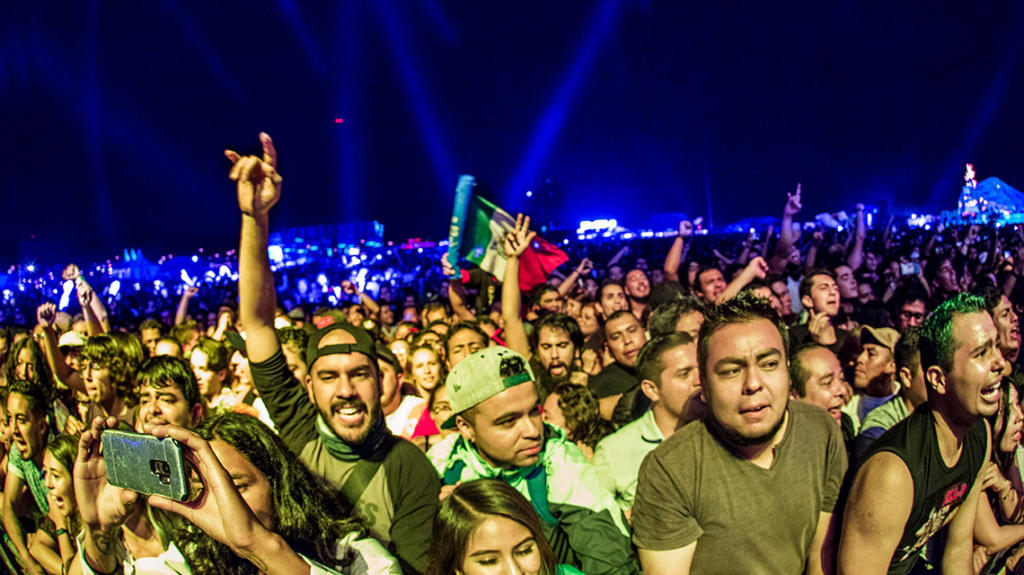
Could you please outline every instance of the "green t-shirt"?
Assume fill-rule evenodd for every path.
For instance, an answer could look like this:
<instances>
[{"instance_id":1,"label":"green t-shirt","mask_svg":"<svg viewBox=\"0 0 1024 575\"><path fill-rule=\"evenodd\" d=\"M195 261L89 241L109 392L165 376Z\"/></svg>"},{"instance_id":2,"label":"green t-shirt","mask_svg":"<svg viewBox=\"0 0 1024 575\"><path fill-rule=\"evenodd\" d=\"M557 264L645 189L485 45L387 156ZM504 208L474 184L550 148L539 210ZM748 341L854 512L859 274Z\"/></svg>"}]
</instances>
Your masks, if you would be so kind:
<instances>
[{"instance_id":1,"label":"green t-shirt","mask_svg":"<svg viewBox=\"0 0 1024 575\"><path fill-rule=\"evenodd\" d=\"M634 541L639 548L654 550L676 550L697 541L691 572L706 574L765 573L800 573L804 570L820 514L833 512L848 461L839 426L825 410L805 403L790 401L788 426L770 467L766 469L733 455L700 420L684 427L649 454L641 468L633 511Z\"/></svg>"}]
</instances>

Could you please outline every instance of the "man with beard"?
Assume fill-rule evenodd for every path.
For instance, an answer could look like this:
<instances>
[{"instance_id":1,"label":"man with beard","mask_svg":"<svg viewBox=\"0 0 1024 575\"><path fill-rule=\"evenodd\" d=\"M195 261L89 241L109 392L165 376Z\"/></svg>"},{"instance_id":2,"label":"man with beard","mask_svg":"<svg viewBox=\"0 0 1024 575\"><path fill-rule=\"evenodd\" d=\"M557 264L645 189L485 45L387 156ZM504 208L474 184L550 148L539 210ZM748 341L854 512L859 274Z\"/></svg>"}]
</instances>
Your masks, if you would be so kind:
<instances>
[{"instance_id":1,"label":"man with beard","mask_svg":"<svg viewBox=\"0 0 1024 575\"><path fill-rule=\"evenodd\" d=\"M46 487L43 476L43 457L49 434L46 393L40 385L23 380L16 380L7 385L5 410L9 419L13 449L8 452L8 472L5 478L4 495L2 505L2 519L9 545L14 548L25 572L34 575L46 572L29 550L31 537L26 532L36 531L36 526L41 526L49 510Z\"/></svg>"},{"instance_id":2,"label":"man with beard","mask_svg":"<svg viewBox=\"0 0 1024 575\"><path fill-rule=\"evenodd\" d=\"M594 466L603 485L612 493L623 512L629 516L632 512L639 470L645 456L678 429L702 416L705 408L701 395L700 379L697 367L696 339L684 331L660 336L645 344L638 359L638 375L642 380L640 388L652 407L639 418L598 442L593 461Z\"/></svg>"},{"instance_id":3,"label":"man with beard","mask_svg":"<svg viewBox=\"0 0 1024 575\"><path fill-rule=\"evenodd\" d=\"M445 382L454 415L442 423L442 428L459 430L430 449L429 456L447 487L482 478L498 478L507 482L528 499L542 519L542 529L559 562L573 565L590 575L626 575L638 573L625 522L610 494L602 487L592 467L578 447L557 428L543 423L533 375L524 357L507 348L489 347L470 356L455 366Z\"/></svg>"},{"instance_id":4,"label":"man with beard","mask_svg":"<svg viewBox=\"0 0 1024 575\"><path fill-rule=\"evenodd\" d=\"M247 334L246 347L253 379L282 439L303 462L345 501L366 524L371 534L395 552L406 572L420 573L425 569L433 516L436 511L440 486L437 475L421 451L412 444L388 433L380 403L381 381L375 346L367 331L340 322L325 327L313 333L306 350L307 390L295 379L286 362L273 326L276 303L275 284L267 254L270 210L280 197L281 179L276 170L276 152L268 135L260 134L264 157L242 157L231 151L225 153L234 164L229 177L237 183L237 197L242 219L239 259L239 314Z\"/></svg>"},{"instance_id":5,"label":"man with beard","mask_svg":"<svg viewBox=\"0 0 1024 575\"><path fill-rule=\"evenodd\" d=\"M534 324L534 328L530 336L530 344L533 358L541 369L538 381L538 389L542 402L559 383L571 381L583 385L587 385L588 377L586 373L574 370L577 351L583 348L583 336L578 323L566 314L552 314L542 318Z\"/></svg>"},{"instance_id":6,"label":"man with beard","mask_svg":"<svg viewBox=\"0 0 1024 575\"><path fill-rule=\"evenodd\" d=\"M625 288L624 292L627 297L630 311L645 325L649 311L649 298L651 290L650 282L645 272L639 269L633 269L625 276Z\"/></svg>"},{"instance_id":7,"label":"man with beard","mask_svg":"<svg viewBox=\"0 0 1024 575\"><path fill-rule=\"evenodd\" d=\"M708 310L698 344L698 361L708 413L704 418L677 431L647 456L640 470L632 519L636 544L644 573L650 575L701 573L822 573L821 548L846 466L846 456L839 428L825 411L801 402L789 402L786 329L765 300L743 294Z\"/></svg>"},{"instance_id":8,"label":"man with beard","mask_svg":"<svg viewBox=\"0 0 1024 575\"><path fill-rule=\"evenodd\" d=\"M910 573L915 569L921 550L941 529L946 534L941 565L944 573L972 573L973 528L991 441L986 418L999 411L1001 375L1006 363L997 347L997 330L980 297L961 293L933 311L922 326L919 345L929 400L874 443L859 468L849 477L843 491L845 504L833 527L841 529L838 539L838 572L843 573Z\"/></svg>"}]
</instances>

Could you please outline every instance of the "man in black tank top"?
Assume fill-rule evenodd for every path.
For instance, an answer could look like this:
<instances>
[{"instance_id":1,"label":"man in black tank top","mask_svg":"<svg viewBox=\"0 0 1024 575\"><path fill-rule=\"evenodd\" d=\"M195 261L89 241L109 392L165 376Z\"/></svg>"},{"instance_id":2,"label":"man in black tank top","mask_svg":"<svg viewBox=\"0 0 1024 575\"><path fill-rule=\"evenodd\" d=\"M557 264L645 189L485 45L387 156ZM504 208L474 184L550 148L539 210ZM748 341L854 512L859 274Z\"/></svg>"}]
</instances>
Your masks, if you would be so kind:
<instances>
[{"instance_id":1,"label":"man in black tank top","mask_svg":"<svg viewBox=\"0 0 1024 575\"><path fill-rule=\"evenodd\" d=\"M943 556L937 562L945 573L971 573L972 531L981 484L980 475L989 452L989 429L983 418L998 411L1000 375L1005 363L997 347L997 331L980 297L962 293L940 305L925 321L920 336L921 361L927 383L928 401L874 442L857 471L848 475L838 508L844 510L833 525L840 528L838 543L838 573L910 573L918 562L922 547L948 523L948 533Z\"/></svg>"}]
</instances>

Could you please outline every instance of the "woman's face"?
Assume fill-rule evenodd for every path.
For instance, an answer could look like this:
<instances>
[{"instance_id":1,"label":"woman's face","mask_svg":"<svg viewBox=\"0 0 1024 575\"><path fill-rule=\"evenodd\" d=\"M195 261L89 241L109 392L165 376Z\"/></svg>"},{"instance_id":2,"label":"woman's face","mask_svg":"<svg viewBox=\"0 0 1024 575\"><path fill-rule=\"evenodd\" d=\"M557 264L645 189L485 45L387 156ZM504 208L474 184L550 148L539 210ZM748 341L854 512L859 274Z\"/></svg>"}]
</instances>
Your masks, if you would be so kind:
<instances>
[{"instance_id":1,"label":"woman's face","mask_svg":"<svg viewBox=\"0 0 1024 575\"><path fill-rule=\"evenodd\" d=\"M520 523L501 516L491 516L478 526L470 536L462 566L458 571L458 575L538 575L542 567L542 561L538 545L530 531Z\"/></svg>"},{"instance_id":2,"label":"woman's face","mask_svg":"<svg viewBox=\"0 0 1024 575\"><path fill-rule=\"evenodd\" d=\"M442 386L434 392L433 400L430 406L430 413L431 417L439 429L444 422L453 414L446 386Z\"/></svg>"},{"instance_id":3,"label":"woman's face","mask_svg":"<svg viewBox=\"0 0 1024 575\"><path fill-rule=\"evenodd\" d=\"M581 309L578 319L579 327L584 336L588 336L596 332L599 327L595 307L592 305L587 305Z\"/></svg>"},{"instance_id":4,"label":"woman's face","mask_svg":"<svg viewBox=\"0 0 1024 575\"><path fill-rule=\"evenodd\" d=\"M413 377L418 387L425 391L430 391L437 385L440 379L440 362L437 355L426 349L418 349L413 354L411 360Z\"/></svg>"},{"instance_id":5,"label":"woman's face","mask_svg":"<svg viewBox=\"0 0 1024 575\"><path fill-rule=\"evenodd\" d=\"M395 355L399 362L399 365L405 366L407 364L409 347L407 342L403 340L395 340L389 344L389 348Z\"/></svg>"},{"instance_id":6,"label":"woman's face","mask_svg":"<svg viewBox=\"0 0 1024 575\"><path fill-rule=\"evenodd\" d=\"M35 359L32 349L26 346L20 349L16 359L15 368L15 375L20 379L28 381L34 381L38 374L35 373Z\"/></svg>"},{"instance_id":7,"label":"woman's face","mask_svg":"<svg viewBox=\"0 0 1024 575\"><path fill-rule=\"evenodd\" d=\"M276 524L276 514L269 480L264 474L233 446L221 439L215 439L209 442L213 452L231 477L236 488L250 509L263 526L269 530L273 530Z\"/></svg>"},{"instance_id":8,"label":"woman's face","mask_svg":"<svg viewBox=\"0 0 1024 575\"><path fill-rule=\"evenodd\" d=\"M1004 452L1012 452L1020 443L1022 430L1024 430L1024 415L1018 402L1018 398L1017 393L1014 387L1010 385L1009 392L1009 412L1004 414L1005 422L1005 427L1000 438L999 449Z\"/></svg>"},{"instance_id":9,"label":"woman's face","mask_svg":"<svg viewBox=\"0 0 1024 575\"><path fill-rule=\"evenodd\" d=\"M44 483L48 490L47 500L50 506L57 507L65 516L75 510L76 502L71 474L48 450L44 453L43 468Z\"/></svg>"}]
</instances>

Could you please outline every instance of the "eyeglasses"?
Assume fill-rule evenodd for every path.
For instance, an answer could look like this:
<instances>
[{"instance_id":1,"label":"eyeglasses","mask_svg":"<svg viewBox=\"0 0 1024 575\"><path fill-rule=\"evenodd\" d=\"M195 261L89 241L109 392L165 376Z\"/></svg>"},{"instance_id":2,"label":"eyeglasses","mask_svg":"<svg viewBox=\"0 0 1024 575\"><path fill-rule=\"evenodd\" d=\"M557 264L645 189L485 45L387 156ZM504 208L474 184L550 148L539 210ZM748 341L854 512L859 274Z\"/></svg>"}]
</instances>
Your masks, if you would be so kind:
<instances>
[{"instance_id":1,"label":"eyeglasses","mask_svg":"<svg viewBox=\"0 0 1024 575\"><path fill-rule=\"evenodd\" d=\"M926 317L924 313L908 311L903 309L900 313L900 316L905 319L911 320L922 320Z\"/></svg>"}]
</instances>

